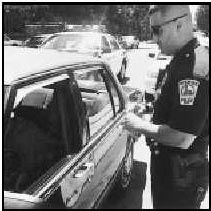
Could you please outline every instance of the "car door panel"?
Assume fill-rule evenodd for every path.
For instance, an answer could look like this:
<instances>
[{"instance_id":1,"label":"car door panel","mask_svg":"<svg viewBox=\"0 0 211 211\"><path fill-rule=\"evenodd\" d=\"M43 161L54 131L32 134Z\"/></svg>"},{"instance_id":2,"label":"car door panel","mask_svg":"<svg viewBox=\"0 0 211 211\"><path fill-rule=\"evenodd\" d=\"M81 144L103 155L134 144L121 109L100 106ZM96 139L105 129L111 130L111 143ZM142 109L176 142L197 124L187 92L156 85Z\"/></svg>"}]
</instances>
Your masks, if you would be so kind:
<instances>
[{"instance_id":1,"label":"car door panel","mask_svg":"<svg viewBox=\"0 0 211 211\"><path fill-rule=\"evenodd\" d=\"M77 159L74 159L74 163L68 173L65 177L60 184L62 197L63 202L67 208L93 208L98 202L101 198L102 194L112 180L125 155L126 150L127 134L122 128L120 124L121 120L124 115L122 112L118 113L114 118L114 114L111 108L107 111L106 105L103 110L93 117L89 119L94 118L94 133L91 133L92 138L88 144L76 155ZM102 120L100 122L95 120L101 116ZM83 85L79 82L80 88ZM101 113L105 111L107 113Z\"/></svg>"},{"instance_id":2,"label":"car door panel","mask_svg":"<svg viewBox=\"0 0 211 211\"><path fill-rule=\"evenodd\" d=\"M101 198L102 194L106 188L108 188L109 184L112 180L125 155L126 149L127 133L123 131L122 127L121 127L120 123L124 115L122 112L118 113L115 117L113 112L111 113L109 112L104 115L100 114L103 119L107 119L106 121L102 120L97 123L101 124L100 126L95 124L91 124L91 126L101 128L97 133L97 135L93 134L93 137L91 141L94 145L93 151L94 159L95 173L92 179L91 184L86 190L87 193L83 193L83 198L80 198L77 203L76 207L81 209L86 208L91 208L95 207L95 205ZM108 87L110 86L107 80L107 83ZM89 197L91 192L91 198Z\"/></svg>"},{"instance_id":3,"label":"car door panel","mask_svg":"<svg viewBox=\"0 0 211 211\"><path fill-rule=\"evenodd\" d=\"M100 198L103 192L108 186L120 164L125 154L126 149L127 133L123 132L121 127L117 128L116 129L117 123L115 123L110 130L110 131L105 138L98 140L99 142L93 149L95 172L91 182L91 186L87 186L86 192L88 193L83 193L83 197L78 200L76 207L81 209L86 208L93 208Z\"/></svg>"},{"instance_id":4,"label":"car door panel","mask_svg":"<svg viewBox=\"0 0 211 211\"><path fill-rule=\"evenodd\" d=\"M87 190L86 190L91 184L92 179L94 174L94 163L92 153L88 153L77 165L76 167L67 174L63 180L60 185L61 186L61 190L62 198L64 203L67 208L73 208L80 200L81 199L83 200L85 193L86 195Z\"/></svg>"}]
</instances>

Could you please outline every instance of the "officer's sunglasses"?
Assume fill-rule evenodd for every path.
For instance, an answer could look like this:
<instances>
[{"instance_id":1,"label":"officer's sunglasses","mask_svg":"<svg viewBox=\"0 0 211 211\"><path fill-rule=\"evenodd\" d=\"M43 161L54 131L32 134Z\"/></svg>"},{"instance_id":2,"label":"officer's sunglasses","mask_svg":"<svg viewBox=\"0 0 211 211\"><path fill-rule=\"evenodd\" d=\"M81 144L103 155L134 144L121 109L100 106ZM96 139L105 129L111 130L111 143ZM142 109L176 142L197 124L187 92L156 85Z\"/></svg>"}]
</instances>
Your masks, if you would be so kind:
<instances>
[{"instance_id":1,"label":"officer's sunglasses","mask_svg":"<svg viewBox=\"0 0 211 211\"><path fill-rule=\"evenodd\" d=\"M180 16L168 21L166 21L160 25L157 25L151 26L152 32L153 35L158 36L159 36L161 29L161 27L175 21L179 19L187 16L189 14L185 13L184 15Z\"/></svg>"}]
</instances>

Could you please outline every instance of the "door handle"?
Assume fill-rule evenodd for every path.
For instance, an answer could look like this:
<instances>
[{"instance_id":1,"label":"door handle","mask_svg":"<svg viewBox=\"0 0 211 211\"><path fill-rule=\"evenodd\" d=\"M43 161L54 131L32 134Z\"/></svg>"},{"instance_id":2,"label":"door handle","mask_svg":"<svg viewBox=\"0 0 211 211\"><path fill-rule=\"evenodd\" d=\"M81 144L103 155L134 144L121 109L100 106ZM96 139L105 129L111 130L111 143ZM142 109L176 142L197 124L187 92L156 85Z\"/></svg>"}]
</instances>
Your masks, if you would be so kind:
<instances>
[{"instance_id":1,"label":"door handle","mask_svg":"<svg viewBox=\"0 0 211 211\"><path fill-rule=\"evenodd\" d=\"M79 167L79 168L76 172L73 177L76 178L81 178L85 176L92 168L93 170L94 164L95 163L89 162L87 163L86 163Z\"/></svg>"}]
</instances>

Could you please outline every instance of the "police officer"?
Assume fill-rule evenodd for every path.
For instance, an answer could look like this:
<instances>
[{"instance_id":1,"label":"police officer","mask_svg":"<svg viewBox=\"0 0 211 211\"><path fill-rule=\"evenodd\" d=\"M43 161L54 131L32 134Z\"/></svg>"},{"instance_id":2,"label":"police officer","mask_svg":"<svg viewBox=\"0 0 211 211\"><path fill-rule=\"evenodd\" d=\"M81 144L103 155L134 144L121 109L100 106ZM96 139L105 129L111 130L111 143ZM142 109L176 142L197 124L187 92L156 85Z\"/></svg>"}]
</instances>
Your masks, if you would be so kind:
<instances>
[{"instance_id":1,"label":"police officer","mask_svg":"<svg viewBox=\"0 0 211 211\"><path fill-rule=\"evenodd\" d=\"M209 134L209 71L209 65L208 50L201 46L197 46L197 41L193 38L192 21L190 10L188 5L154 5L150 7L149 15L153 36L160 48L163 54L174 56L168 68L166 77L162 84L161 91L154 104L153 123L145 121L132 113L128 113L123 123L124 128L135 134L140 133L153 140L151 158L151 170L153 205L154 208L200 208L200 205L204 198L208 185L208 161L207 157Z\"/></svg>"}]
</instances>

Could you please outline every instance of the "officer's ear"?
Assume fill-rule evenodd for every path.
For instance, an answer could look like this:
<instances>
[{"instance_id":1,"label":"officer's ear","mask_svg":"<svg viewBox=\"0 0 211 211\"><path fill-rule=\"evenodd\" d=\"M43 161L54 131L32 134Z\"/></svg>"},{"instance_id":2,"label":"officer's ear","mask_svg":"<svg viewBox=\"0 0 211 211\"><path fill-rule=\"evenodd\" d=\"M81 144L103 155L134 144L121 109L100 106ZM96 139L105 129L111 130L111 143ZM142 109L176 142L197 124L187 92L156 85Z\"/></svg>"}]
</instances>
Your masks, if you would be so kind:
<instances>
[{"instance_id":1,"label":"officer's ear","mask_svg":"<svg viewBox=\"0 0 211 211\"><path fill-rule=\"evenodd\" d=\"M181 30L182 26L182 22L181 21L177 21L176 25L177 31L178 32Z\"/></svg>"}]
</instances>

